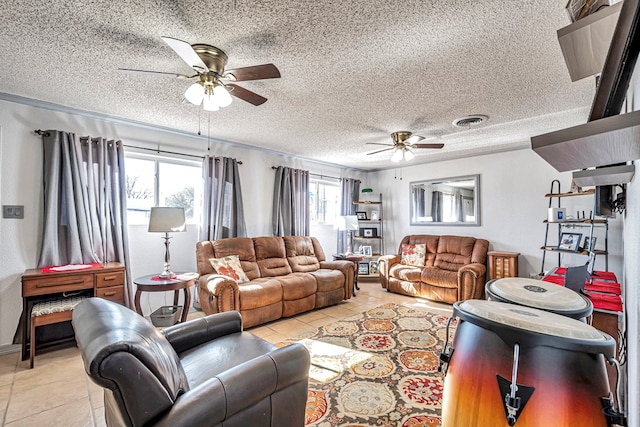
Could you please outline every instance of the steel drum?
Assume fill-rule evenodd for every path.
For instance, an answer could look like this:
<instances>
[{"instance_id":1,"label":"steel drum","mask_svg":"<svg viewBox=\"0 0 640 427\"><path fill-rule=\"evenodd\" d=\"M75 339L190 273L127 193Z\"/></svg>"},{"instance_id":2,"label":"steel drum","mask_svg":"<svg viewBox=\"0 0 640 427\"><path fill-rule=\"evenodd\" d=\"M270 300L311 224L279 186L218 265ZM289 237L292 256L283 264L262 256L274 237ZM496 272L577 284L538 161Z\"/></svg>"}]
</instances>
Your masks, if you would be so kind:
<instances>
[{"instance_id":1,"label":"steel drum","mask_svg":"<svg viewBox=\"0 0 640 427\"><path fill-rule=\"evenodd\" d=\"M588 298L581 294L563 286L539 280L523 278L503 278L489 281L485 286L485 292L490 300L515 304L534 308L578 319L586 318L592 314L593 304Z\"/></svg>"}]
</instances>

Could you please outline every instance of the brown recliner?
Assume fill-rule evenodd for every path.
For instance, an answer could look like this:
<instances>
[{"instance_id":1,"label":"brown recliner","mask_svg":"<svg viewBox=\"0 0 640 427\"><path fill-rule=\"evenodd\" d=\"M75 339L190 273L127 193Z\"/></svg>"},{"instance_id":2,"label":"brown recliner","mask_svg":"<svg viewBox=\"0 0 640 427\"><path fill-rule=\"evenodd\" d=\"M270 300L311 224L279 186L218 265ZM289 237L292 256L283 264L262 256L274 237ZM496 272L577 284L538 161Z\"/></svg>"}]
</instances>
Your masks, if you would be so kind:
<instances>
[{"instance_id":1,"label":"brown recliner","mask_svg":"<svg viewBox=\"0 0 640 427\"><path fill-rule=\"evenodd\" d=\"M72 321L77 342L84 360L86 372L95 383L105 388L105 418L109 426L304 426L310 356L304 345L296 344L278 348L264 340L242 330L242 320L238 312L228 312L199 318L158 331L150 322L130 309L103 299L91 298L74 308Z\"/></svg>"}]
</instances>

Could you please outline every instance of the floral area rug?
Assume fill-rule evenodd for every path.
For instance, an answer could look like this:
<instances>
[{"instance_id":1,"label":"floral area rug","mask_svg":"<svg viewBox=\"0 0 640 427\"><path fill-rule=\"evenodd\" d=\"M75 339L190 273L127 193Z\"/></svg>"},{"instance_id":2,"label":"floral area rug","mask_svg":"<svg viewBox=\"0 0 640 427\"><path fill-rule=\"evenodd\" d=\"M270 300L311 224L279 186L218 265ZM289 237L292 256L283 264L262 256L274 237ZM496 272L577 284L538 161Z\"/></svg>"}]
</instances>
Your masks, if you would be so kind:
<instances>
[{"instance_id":1,"label":"floral area rug","mask_svg":"<svg viewBox=\"0 0 640 427\"><path fill-rule=\"evenodd\" d=\"M444 344L448 315L432 313L422 309L403 305L387 304L320 328L315 333L282 343L299 342L307 347L311 355L309 390L306 413L306 425L321 427L397 427L440 426L441 404L444 377L438 370L438 359ZM453 327L448 333L453 337Z\"/></svg>"}]
</instances>

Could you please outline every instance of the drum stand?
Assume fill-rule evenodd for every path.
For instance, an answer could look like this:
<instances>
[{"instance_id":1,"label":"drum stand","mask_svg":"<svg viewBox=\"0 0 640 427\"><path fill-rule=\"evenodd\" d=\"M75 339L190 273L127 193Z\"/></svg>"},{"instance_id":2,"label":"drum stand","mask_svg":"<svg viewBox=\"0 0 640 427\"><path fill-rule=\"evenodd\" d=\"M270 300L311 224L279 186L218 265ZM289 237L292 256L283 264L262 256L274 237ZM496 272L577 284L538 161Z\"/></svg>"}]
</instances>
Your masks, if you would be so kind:
<instances>
[{"instance_id":1,"label":"drum stand","mask_svg":"<svg viewBox=\"0 0 640 427\"><path fill-rule=\"evenodd\" d=\"M607 397L601 399L603 407L603 412L607 419L608 427L617 426L627 427L627 419L624 413L620 399L620 363L615 359L611 359L606 361L616 367L616 373L617 377L616 380L615 401L612 393Z\"/></svg>"},{"instance_id":2,"label":"drum stand","mask_svg":"<svg viewBox=\"0 0 640 427\"><path fill-rule=\"evenodd\" d=\"M499 375L496 375L501 393L504 397L503 403L507 420L509 426L513 426L516 422L520 414L531 397L535 389L534 387L526 386L517 383L517 374L519 362L519 344L514 344L514 357L512 371L512 377L511 382L507 379ZM520 397L516 394L520 390Z\"/></svg>"}]
</instances>

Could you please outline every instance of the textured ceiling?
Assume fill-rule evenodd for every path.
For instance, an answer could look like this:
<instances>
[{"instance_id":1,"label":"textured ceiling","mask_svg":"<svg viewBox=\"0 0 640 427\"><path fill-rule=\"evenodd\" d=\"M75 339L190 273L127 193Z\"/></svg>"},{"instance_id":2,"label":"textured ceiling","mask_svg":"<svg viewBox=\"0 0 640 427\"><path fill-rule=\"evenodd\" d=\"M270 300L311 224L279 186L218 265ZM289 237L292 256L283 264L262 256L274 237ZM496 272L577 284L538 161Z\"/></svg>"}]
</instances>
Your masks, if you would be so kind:
<instances>
[{"instance_id":1,"label":"textured ceiling","mask_svg":"<svg viewBox=\"0 0 640 427\"><path fill-rule=\"evenodd\" d=\"M413 164L530 146L530 136L586 122L595 91L594 78L571 83L557 40L556 30L569 24L563 0L394 1L368 0L295 1L291 0L154 1L72 0L59 1L5 0L0 3L0 92L197 134L200 107L182 104L183 93L190 83L184 80L121 74L117 68L133 68L190 74L190 69L161 39L161 35L216 46L229 54L228 69L273 62L279 68L282 78L238 83L270 99L258 108L236 98L229 107L210 113L210 137L269 149L323 162L364 169L391 168L390 152L366 155L378 148L365 142L390 143L389 132L407 130L445 144L443 150L419 150ZM488 115L487 123L471 129L454 128L452 120L472 114Z\"/></svg>"}]
</instances>

